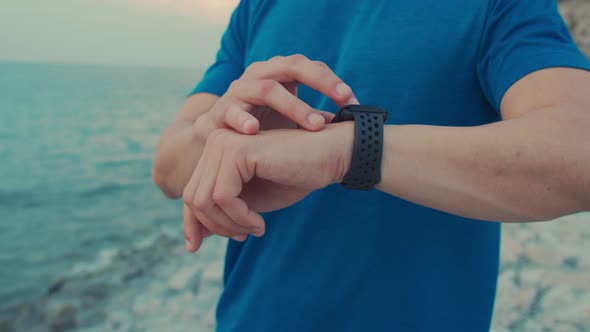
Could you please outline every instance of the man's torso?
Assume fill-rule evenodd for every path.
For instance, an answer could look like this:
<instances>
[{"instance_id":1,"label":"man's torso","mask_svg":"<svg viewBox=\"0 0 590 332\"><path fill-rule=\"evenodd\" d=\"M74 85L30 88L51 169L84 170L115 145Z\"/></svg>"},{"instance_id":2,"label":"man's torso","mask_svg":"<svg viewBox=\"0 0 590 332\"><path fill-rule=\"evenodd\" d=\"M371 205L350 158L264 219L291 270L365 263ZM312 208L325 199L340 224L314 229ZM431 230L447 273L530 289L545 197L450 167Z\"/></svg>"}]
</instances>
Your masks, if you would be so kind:
<instances>
[{"instance_id":1,"label":"man's torso","mask_svg":"<svg viewBox=\"0 0 590 332\"><path fill-rule=\"evenodd\" d=\"M261 239L249 238L245 244L230 243L226 260L225 287L218 309L218 331L483 331L489 329L498 267L499 225L461 218L416 205L377 191L353 192L336 185L313 193L303 201L287 209L266 214L267 234ZM488 103L480 88L476 72L479 44L487 13L488 0L459 1L303 1L254 1L250 3L245 44L245 67L255 61L263 61L277 55L303 54L312 59L325 62L352 88L361 103L384 106L389 112L388 123L457 126L472 126L499 120L499 115ZM313 107L330 111L336 111L336 105L318 93L302 87L299 96Z\"/></svg>"}]
</instances>

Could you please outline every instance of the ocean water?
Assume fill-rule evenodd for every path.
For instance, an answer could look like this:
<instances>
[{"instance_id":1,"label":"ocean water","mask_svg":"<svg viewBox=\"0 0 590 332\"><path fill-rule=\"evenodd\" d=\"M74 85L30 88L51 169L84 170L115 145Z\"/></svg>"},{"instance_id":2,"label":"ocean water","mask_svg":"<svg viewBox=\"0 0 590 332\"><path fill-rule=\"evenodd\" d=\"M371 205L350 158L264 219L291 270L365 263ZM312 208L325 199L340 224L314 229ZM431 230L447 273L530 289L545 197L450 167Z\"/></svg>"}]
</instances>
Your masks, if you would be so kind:
<instances>
[{"instance_id":1,"label":"ocean water","mask_svg":"<svg viewBox=\"0 0 590 332\"><path fill-rule=\"evenodd\" d=\"M134 246L166 228L178 233L179 241L183 241L181 231L181 207L177 201L166 200L151 182L150 173L153 151L160 132L172 119L190 89L201 76L200 70L188 69L11 63L0 63L0 307L33 298L43 293L55 278L108 259L110 250Z\"/></svg>"}]
</instances>

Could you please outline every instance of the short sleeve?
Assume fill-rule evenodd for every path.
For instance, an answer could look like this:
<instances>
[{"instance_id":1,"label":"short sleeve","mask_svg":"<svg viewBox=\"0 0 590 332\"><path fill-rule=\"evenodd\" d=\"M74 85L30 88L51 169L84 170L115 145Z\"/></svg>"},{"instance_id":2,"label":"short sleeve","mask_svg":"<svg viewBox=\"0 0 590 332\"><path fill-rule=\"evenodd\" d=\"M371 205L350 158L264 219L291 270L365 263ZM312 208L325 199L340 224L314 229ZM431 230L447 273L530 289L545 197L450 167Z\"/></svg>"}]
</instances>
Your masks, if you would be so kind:
<instances>
[{"instance_id":1,"label":"short sleeve","mask_svg":"<svg viewBox=\"0 0 590 332\"><path fill-rule=\"evenodd\" d=\"M249 15L248 10L248 4L246 0L242 0L232 14L229 24L222 37L220 47L216 55L215 61L206 71L202 79L192 91L192 94L204 92L220 96L224 94L232 82L241 76L244 70L244 60L247 37Z\"/></svg>"},{"instance_id":2,"label":"short sleeve","mask_svg":"<svg viewBox=\"0 0 590 332\"><path fill-rule=\"evenodd\" d=\"M566 67L590 70L590 64L575 44L565 23L559 13L557 5L555 0L490 0L487 19L483 33L480 46L477 70L478 77L483 91L489 101L498 112L502 98L508 89L521 78L532 72L551 67Z\"/></svg>"}]
</instances>

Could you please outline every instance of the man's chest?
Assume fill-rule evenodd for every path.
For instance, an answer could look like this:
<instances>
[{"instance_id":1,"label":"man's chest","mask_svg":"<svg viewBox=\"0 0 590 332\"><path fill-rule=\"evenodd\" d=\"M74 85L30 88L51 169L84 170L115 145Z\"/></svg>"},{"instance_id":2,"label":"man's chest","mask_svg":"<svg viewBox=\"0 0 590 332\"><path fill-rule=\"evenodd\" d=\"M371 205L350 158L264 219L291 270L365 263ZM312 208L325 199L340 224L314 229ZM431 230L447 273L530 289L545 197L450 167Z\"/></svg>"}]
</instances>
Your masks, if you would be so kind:
<instances>
[{"instance_id":1,"label":"man's chest","mask_svg":"<svg viewBox=\"0 0 590 332\"><path fill-rule=\"evenodd\" d=\"M288 1L266 1L259 2L251 18L247 43L247 56L246 63L267 59L273 56L300 53L333 65L340 61L358 63L369 62L381 64L394 63L414 63L443 62L456 60L457 51L466 55L476 52L487 9L487 0L453 1L422 0L418 1L381 0L353 1L316 0Z\"/></svg>"},{"instance_id":2,"label":"man's chest","mask_svg":"<svg viewBox=\"0 0 590 332\"><path fill-rule=\"evenodd\" d=\"M263 61L277 55L303 54L311 59L325 62L344 80L352 86L361 101L384 105L393 100L400 106L416 109L430 107L432 103L462 92L468 86L476 83L475 70L479 43L487 12L488 0L452 1L421 0L416 1L382 0L352 1L319 1L303 0L299 1L263 1L259 3L250 22L246 51L245 65L258 61ZM419 121L430 114L421 114L417 110L398 119L403 122ZM317 94L310 93L308 97L312 103L327 109L329 104ZM431 91L427 97L419 97L423 91Z\"/></svg>"}]
</instances>

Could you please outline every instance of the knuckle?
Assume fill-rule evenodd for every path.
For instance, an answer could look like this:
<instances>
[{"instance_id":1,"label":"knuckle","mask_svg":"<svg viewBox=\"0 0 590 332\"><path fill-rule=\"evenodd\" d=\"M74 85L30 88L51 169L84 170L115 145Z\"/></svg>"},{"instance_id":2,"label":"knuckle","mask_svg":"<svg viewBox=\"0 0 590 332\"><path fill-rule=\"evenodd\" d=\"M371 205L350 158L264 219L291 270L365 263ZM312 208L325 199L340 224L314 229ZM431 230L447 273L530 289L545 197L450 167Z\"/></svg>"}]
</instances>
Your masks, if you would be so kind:
<instances>
[{"instance_id":1,"label":"knuckle","mask_svg":"<svg viewBox=\"0 0 590 332\"><path fill-rule=\"evenodd\" d=\"M288 57L289 63L290 65L295 66L299 65L304 62L309 61L307 57L301 54L295 54Z\"/></svg>"},{"instance_id":2,"label":"knuckle","mask_svg":"<svg viewBox=\"0 0 590 332\"><path fill-rule=\"evenodd\" d=\"M261 61L257 61L252 63L246 68L246 69L243 76L247 76L252 73L257 71L263 63Z\"/></svg>"},{"instance_id":3,"label":"knuckle","mask_svg":"<svg viewBox=\"0 0 590 332\"><path fill-rule=\"evenodd\" d=\"M301 118L306 118L308 114L312 111L310 107L303 103L301 103L296 99L294 98L284 102L284 106L286 110L288 110L289 113Z\"/></svg>"},{"instance_id":4,"label":"knuckle","mask_svg":"<svg viewBox=\"0 0 590 332\"><path fill-rule=\"evenodd\" d=\"M182 199L183 197L183 203L190 207L194 207L192 206L193 198L193 193L191 192L189 192L185 189L183 193Z\"/></svg>"},{"instance_id":5,"label":"knuckle","mask_svg":"<svg viewBox=\"0 0 590 332\"><path fill-rule=\"evenodd\" d=\"M272 62L274 62L279 61L285 58L283 56L277 55L278 56L274 56L267 61Z\"/></svg>"},{"instance_id":6,"label":"knuckle","mask_svg":"<svg viewBox=\"0 0 590 332\"><path fill-rule=\"evenodd\" d=\"M271 92L279 85L279 83L273 80L261 80L260 82L259 80L258 93L258 98L262 99L266 99Z\"/></svg>"},{"instance_id":7,"label":"knuckle","mask_svg":"<svg viewBox=\"0 0 590 332\"><path fill-rule=\"evenodd\" d=\"M219 100L219 107L215 110L218 112L218 116L222 118L226 116L229 111L230 113L230 109L239 103L236 99L230 96L224 96L223 98ZM241 84L243 83L238 83Z\"/></svg>"},{"instance_id":8,"label":"knuckle","mask_svg":"<svg viewBox=\"0 0 590 332\"><path fill-rule=\"evenodd\" d=\"M226 123L235 123L235 121L239 119L242 115L243 111L240 107L235 104L231 104L226 108L224 112L224 116L223 116Z\"/></svg>"},{"instance_id":9,"label":"knuckle","mask_svg":"<svg viewBox=\"0 0 590 332\"><path fill-rule=\"evenodd\" d=\"M217 145L223 143L224 139L227 134L227 129L223 128L217 128L210 133L207 139L207 145Z\"/></svg>"},{"instance_id":10,"label":"knuckle","mask_svg":"<svg viewBox=\"0 0 590 332\"><path fill-rule=\"evenodd\" d=\"M193 198L193 204L195 208L201 211L208 211L212 204L209 200L204 197L200 196Z\"/></svg>"},{"instance_id":11,"label":"knuckle","mask_svg":"<svg viewBox=\"0 0 590 332\"><path fill-rule=\"evenodd\" d=\"M247 211L240 211L236 216L236 222L242 226L242 227L249 228L255 225L249 220Z\"/></svg>"},{"instance_id":12,"label":"knuckle","mask_svg":"<svg viewBox=\"0 0 590 332\"><path fill-rule=\"evenodd\" d=\"M213 107L209 112L207 112L196 118L194 123L194 127L199 134L199 138L203 139L204 142L206 136L202 134L206 133L211 126L214 121L215 116L214 115L216 111Z\"/></svg>"},{"instance_id":13,"label":"knuckle","mask_svg":"<svg viewBox=\"0 0 590 332\"><path fill-rule=\"evenodd\" d=\"M307 119L310 114L313 113L314 113L314 111L310 106L306 105L297 105L297 107L295 107L297 113L302 115L301 116L301 117Z\"/></svg>"},{"instance_id":14,"label":"knuckle","mask_svg":"<svg viewBox=\"0 0 590 332\"><path fill-rule=\"evenodd\" d=\"M228 237L232 236L230 232L225 229L217 224L218 223L211 222L213 223L209 223L206 225L209 230L213 233L223 236Z\"/></svg>"},{"instance_id":15,"label":"knuckle","mask_svg":"<svg viewBox=\"0 0 590 332\"><path fill-rule=\"evenodd\" d=\"M313 64L317 66L318 67L320 67L325 70L330 70L331 72L331 70L327 64L321 61L313 61Z\"/></svg>"},{"instance_id":16,"label":"knuckle","mask_svg":"<svg viewBox=\"0 0 590 332\"><path fill-rule=\"evenodd\" d=\"M206 148L208 147L215 150L222 150L226 157L223 158L235 158L236 153L238 153L246 143L244 140L240 139L240 135L235 133L232 129L219 128L213 131L209 136L206 143Z\"/></svg>"},{"instance_id":17,"label":"knuckle","mask_svg":"<svg viewBox=\"0 0 590 332\"><path fill-rule=\"evenodd\" d=\"M234 99L230 94L236 92L228 90L227 94L220 98L210 112L209 111L210 119L204 124L209 126L206 127L211 129L211 122L217 130L223 125L223 123L227 117L228 109L236 103ZM208 138L213 131L209 130L207 137Z\"/></svg>"},{"instance_id":18,"label":"knuckle","mask_svg":"<svg viewBox=\"0 0 590 332\"><path fill-rule=\"evenodd\" d=\"M214 191L213 196L213 202L219 205L224 205L228 203L232 198L228 193L221 191Z\"/></svg>"},{"instance_id":19,"label":"knuckle","mask_svg":"<svg viewBox=\"0 0 590 332\"><path fill-rule=\"evenodd\" d=\"M240 148L240 140L234 139L225 139L222 143L223 152L225 156L231 160L235 160L235 157Z\"/></svg>"},{"instance_id":20,"label":"knuckle","mask_svg":"<svg viewBox=\"0 0 590 332\"><path fill-rule=\"evenodd\" d=\"M233 92L240 89L240 88L243 84L243 82L239 79L232 81L228 89L228 92Z\"/></svg>"},{"instance_id":21,"label":"knuckle","mask_svg":"<svg viewBox=\"0 0 590 332\"><path fill-rule=\"evenodd\" d=\"M332 83L336 82L340 82L340 81L328 66L328 65L322 62L315 62L317 63L317 67L321 68L318 72L319 79Z\"/></svg>"}]
</instances>

